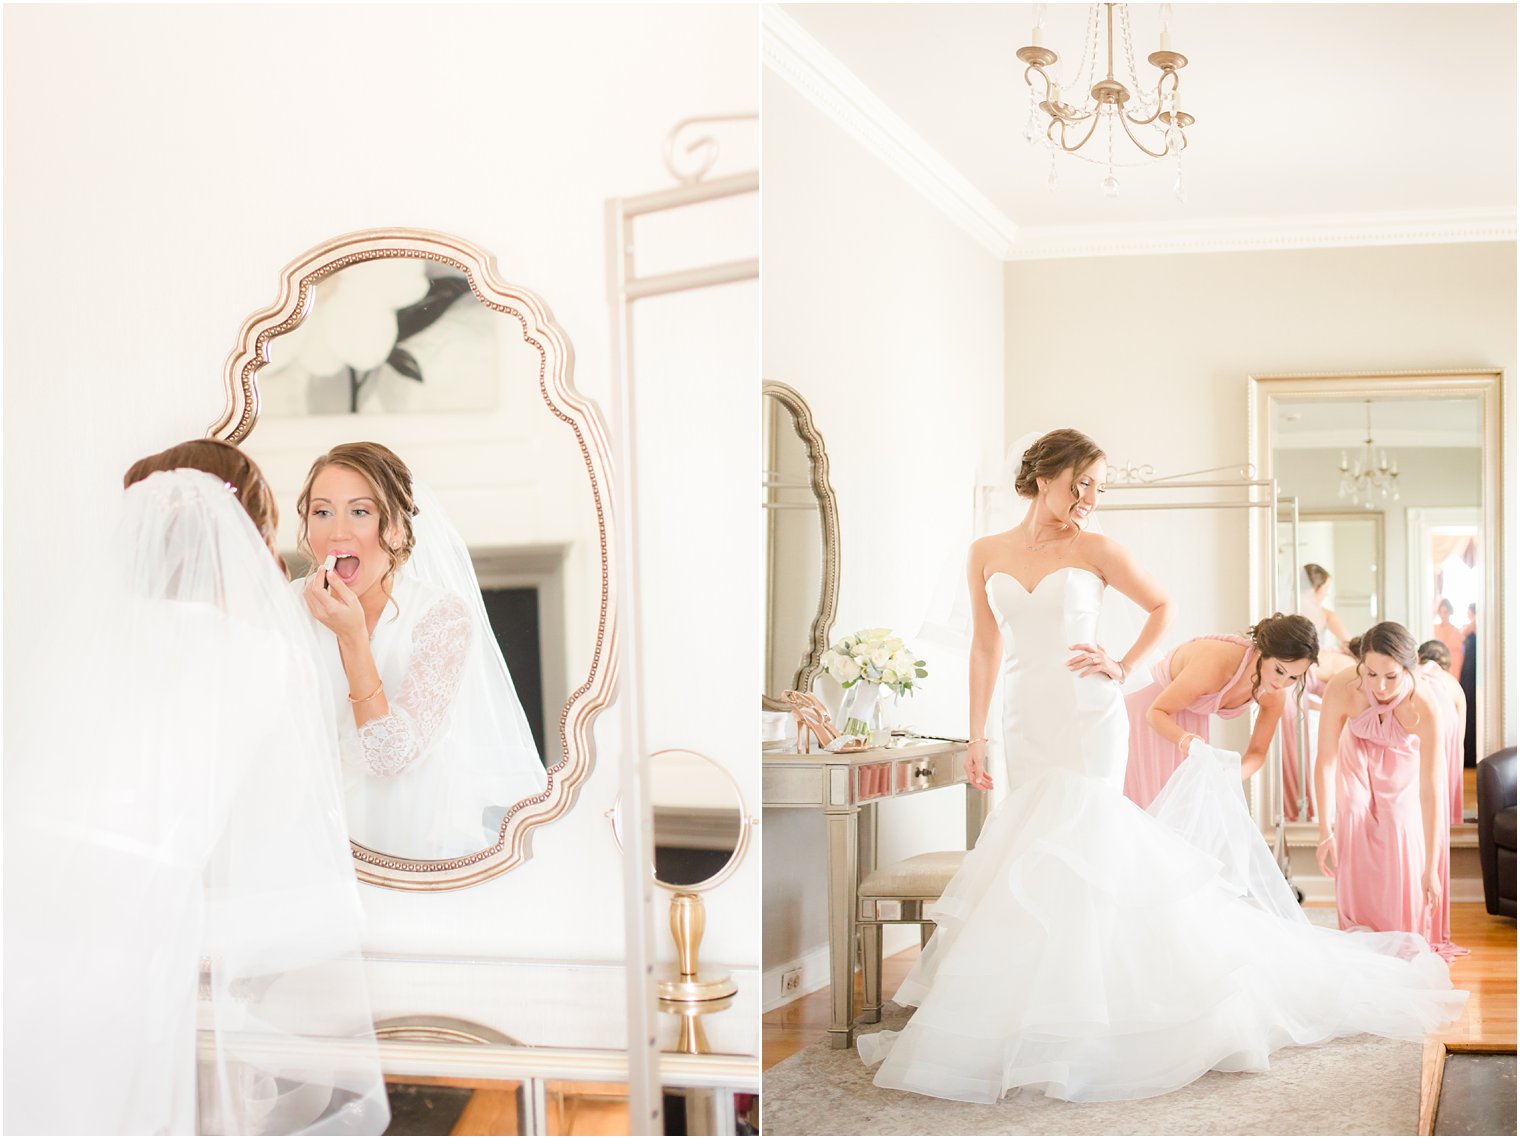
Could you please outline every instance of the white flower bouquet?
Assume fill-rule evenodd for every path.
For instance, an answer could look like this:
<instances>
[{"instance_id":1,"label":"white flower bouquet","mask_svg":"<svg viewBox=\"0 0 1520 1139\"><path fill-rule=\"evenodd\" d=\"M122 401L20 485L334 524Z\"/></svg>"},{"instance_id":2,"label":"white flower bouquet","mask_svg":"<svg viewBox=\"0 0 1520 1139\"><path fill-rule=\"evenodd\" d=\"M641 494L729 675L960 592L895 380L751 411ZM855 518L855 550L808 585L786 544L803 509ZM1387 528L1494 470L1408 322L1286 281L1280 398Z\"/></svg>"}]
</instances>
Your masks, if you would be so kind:
<instances>
[{"instance_id":1,"label":"white flower bouquet","mask_svg":"<svg viewBox=\"0 0 1520 1139\"><path fill-rule=\"evenodd\" d=\"M886 628L863 629L842 638L829 647L822 656L821 663L825 671L846 690L859 683L879 684L900 696L911 692L917 681L927 677L926 663L920 659Z\"/></svg>"}]
</instances>

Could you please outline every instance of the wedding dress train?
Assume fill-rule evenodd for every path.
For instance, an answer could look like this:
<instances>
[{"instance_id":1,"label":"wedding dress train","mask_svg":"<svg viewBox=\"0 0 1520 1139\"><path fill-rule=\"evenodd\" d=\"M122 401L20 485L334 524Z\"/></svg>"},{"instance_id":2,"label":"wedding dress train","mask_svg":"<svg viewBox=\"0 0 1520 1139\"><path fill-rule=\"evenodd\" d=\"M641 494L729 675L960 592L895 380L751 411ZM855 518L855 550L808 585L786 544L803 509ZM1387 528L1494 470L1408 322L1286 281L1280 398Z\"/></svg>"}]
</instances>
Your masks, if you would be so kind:
<instances>
[{"instance_id":1,"label":"wedding dress train","mask_svg":"<svg viewBox=\"0 0 1520 1139\"><path fill-rule=\"evenodd\" d=\"M897 994L898 1003L919 1006L904 1030L862 1036L857 1045L866 1063L882 1062L876 1084L951 1099L994 1103L1012 1088L1031 1087L1057 1099L1095 1101L1145 1098L1178 1089L1210 1070L1263 1071L1273 1050L1364 1032L1417 1040L1457 1015L1467 994L1452 989L1446 964L1415 934L1349 934L1313 927L1299 910L1244 809L1236 756L1196 747L1148 814L1122 794L1129 725L1120 688L1102 676L1080 677L1063 666L1072 644L1094 640L1104 583L1086 568L1062 567L1028 590L1008 573L994 573L985 585L1004 634L1004 742L1009 792L931 914L939 927Z\"/></svg>"}]
</instances>

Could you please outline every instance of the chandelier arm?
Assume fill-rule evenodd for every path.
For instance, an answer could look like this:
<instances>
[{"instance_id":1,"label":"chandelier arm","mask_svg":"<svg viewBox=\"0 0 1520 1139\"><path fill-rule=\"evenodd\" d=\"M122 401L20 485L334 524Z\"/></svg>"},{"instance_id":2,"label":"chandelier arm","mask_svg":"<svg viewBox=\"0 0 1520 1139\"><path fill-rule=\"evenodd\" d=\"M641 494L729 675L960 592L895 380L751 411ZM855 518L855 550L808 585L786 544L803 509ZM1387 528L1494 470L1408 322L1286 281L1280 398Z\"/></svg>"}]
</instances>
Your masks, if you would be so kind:
<instances>
[{"instance_id":1,"label":"chandelier arm","mask_svg":"<svg viewBox=\"0 0 1520 1139\"><path fill-rule=\"evenodd\" d=\"M1121 113L1119 117L1122 123L1126 134L1134 145L1144 153L1153 158L1164 158L1168 150L1164 147L1160 152L1154 152L1147 148L1135 135L1130 127L1128 116Z\"/></svg>"},{"instance_id":2,"label":"chandelier arm","mask_svg":"<svg viewBox=\"0 0 1520 1139\"><path fill-rule=\"evenodd\" d=\"M1126 113L1125 117L1131 122L1140 126L1148 125L1156 120L1162 112L1164 104L1163 100L1162 85L1169 74L1173 79L1173 94L1175 95L1180 81L1174 71L1165 71L1158 79L1156 85L1156 109L1148 118L1138 119Z\"/></svg>"},{"instance_id":3,"label":"chandelier arm","mask_svg":"<svg viewBox=\"0 0 1520 1139\"><path fill-rule=\"evenodd\" d=\"M1045 80L1045 99L1049 101L1053 88L1051 78L1042 67L1036 64L1029 64L1024 74L1026 85L1032 88L1033 84L1030 75L1031 71L1037 73Z\"/></svg>"},{"instance_id":4,"label":"chandelier arm","mask_svg":"<svg viewBox=\"0 0 1520 1139\"><path fill-rule=\"evenodd\" d=\"M1052 119L1051 131L1058 122L1062 130L1060 140L1052 139L1050 141L1058 141L1063 150L1069 153L1079 150L1092 138L1101 116L1094 114L1092 118L1092 122L1082 140L1074 146L1067 145L1065 137L1066 132L1064 120ZM1047 131L1047 137L1050 138L1050 131Z\"/></svg>"}]
</instances>

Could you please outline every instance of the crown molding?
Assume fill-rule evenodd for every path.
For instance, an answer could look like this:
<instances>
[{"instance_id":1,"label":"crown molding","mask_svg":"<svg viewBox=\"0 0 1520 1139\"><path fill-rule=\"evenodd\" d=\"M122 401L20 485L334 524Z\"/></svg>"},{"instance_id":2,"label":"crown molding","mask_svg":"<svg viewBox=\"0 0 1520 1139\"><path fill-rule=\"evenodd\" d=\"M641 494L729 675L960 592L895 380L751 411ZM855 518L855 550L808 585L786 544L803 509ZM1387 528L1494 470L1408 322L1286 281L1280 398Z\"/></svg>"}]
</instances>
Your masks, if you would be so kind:
<instances>
[{"instance_id":1,"label":"crown molding","mask_svg":"<svg viewBox=\"0 0 1520 1139\"><path fill-rule=\"evenodd\" d=\"M762 5L762 60L773 71L991 253L1004 261L1225 252L1238 252L1457 243L1516 242L1517 220L1513 207L1323 215L1253 217L1084 225L1025 226L1014 222L775 2Z\"/></svg>"},{"instance_id":2,"label":"crown molding","mask_svg":"<svg viewBox=\"0 0 1520 1139\"><path fill-rule=\"evenodd\" d=\"M1289 217L1266 217L1105 225L1020 226L1008 261L1188 253L1237 252L1455 243L1514 242L1517 236L1516 212L1511 208L1494 208Z\"/></svg>"},{"instance_id":3,"label":"crown molding","mask_svg":"<svg viewBox=\"0 0 1520 1139\"><path fill-rule=\"evenodd\" d=\"M773 2L762 6L762 61L952 221L999 259L1008 260L1013 254L1018 227L797 22Z\"/></svg>"}]
</instances>

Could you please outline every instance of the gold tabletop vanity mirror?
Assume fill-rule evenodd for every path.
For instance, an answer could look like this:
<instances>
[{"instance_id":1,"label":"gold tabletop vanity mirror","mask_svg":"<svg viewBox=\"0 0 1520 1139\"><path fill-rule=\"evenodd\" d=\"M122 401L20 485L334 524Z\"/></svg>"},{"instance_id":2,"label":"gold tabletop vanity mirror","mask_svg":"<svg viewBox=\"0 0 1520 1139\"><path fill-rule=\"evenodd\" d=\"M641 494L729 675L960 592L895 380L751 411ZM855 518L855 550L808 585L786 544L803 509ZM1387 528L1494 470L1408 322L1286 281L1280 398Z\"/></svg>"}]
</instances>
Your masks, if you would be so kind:
<instances>
[{"instance_id":1,"label":"gold tabletop vanity mirror","mask_svg":"<svg viewBox=\"0 0 1520 1139\"><path fill-rule=\"evenodd\" d=\"M393 450L430 489L465 547L457 560L472 567L490 629L487 653L499 648L532 739L533 769L511 782L468 782L443 745L423 758L451 788L449 838L441 841L443 809L385 816L359 809L376 797L364 789L379 777L343 770L353 853L361 881L407 890L453 889L486 881L528 859L530 832L564 815L593 761L592 721L612 699L613 671L607 658L616 625L609 570L609 447L597 406L574 389L572 347L541 298L501 278L492 255L462 238L424 229L378 229L340 236L298 257L280 273L278 300L246 320L225 366L226 410L208 433L241 445L260 464L280 503L280 549L296 576L309 570L297 548L297 497L313 460L338 444L373 440ZM493 761L471 759L483 771Z\"/></svg>"},{"instance_id":2,"label":"gold tabletop vanity mirror","mask_svg":"<svg viewBox=\"0 0 1520 1139\"><path fill-rule=\"evenodd\" d=\"M670 926L677 950L677 962L657 972L657 994L665 1011L702 1014L718 1011L738 989L728 974L701 970L697 956L705 927L705 908L700 895L727 880L742 862L756 820L746 815L739 787L731 774L709 757L690 751L673 748L651 755L654 864L654 882L671 891ZM688 1036L701 1031L695 1020L683 1022L681 1051L699 1050ZM614 835L621 847L621 800L610 812Z\"/></svg>"}]
</instances>

